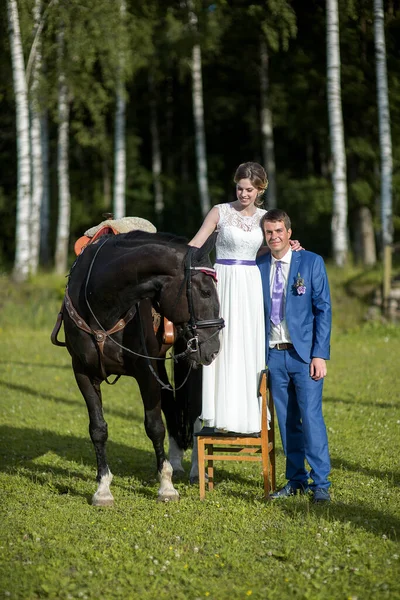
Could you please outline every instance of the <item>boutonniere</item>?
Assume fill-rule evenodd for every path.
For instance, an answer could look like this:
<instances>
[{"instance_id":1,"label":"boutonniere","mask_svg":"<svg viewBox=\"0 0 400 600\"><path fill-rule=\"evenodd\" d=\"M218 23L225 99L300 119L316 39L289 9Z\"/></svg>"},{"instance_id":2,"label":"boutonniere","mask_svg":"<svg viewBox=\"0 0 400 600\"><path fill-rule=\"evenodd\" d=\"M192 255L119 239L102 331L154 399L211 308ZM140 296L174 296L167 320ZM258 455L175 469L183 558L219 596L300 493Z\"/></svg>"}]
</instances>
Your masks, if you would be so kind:
<instances>
[{"instance_id":1,"label":"boutonniere","mask_svg":"<svg viewBox=\"0 0 400 600\"><path fill-rule=\"evenodd\" d=\"M297 278L293 286L293 290L298 294L296 295L301 295L305 294L306 290L306 288L304 280L300 275L300 273L297 273Z\"/></svg>"}]
</instances>

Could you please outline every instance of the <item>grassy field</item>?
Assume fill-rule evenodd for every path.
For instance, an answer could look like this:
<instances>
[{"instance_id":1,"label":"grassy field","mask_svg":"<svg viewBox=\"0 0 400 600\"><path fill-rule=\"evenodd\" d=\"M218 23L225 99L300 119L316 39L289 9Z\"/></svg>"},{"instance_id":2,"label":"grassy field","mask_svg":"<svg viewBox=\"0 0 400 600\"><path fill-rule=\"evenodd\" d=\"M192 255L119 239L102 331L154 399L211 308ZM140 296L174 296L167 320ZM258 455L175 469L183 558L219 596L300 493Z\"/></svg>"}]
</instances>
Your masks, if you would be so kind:
<instances>
[{"instance_id":1,"label":"grassy field","mask_svg":"<svg viewBox=\"0 0 400 600\"><path fill-rule=\"evenodd\" d=\"M260 466L242 463L227 463L216 471L217 488L200 503L197 487L188 485L188 477L176 484L181 496L180 503L156 504L157 485L154 454L143 428L143 410L135 381L125 378L113 387L103 387L105 415L109 425L108 455L114 479L115 508L97 509L88 504L95 489L95 458L89 437L86 408L76 386L66 350L50 345L49 337L61 300L64 281L44 277L17 289L4 277L0 277L0 598L107 599L179 600L214 599L337 599L400 598L400 420L399 403L400 335L399 326L363 323L366 304L379 276L376 270L365 274L354 269L345 273L329 269L335 309L332 354L325 386L324 407L332 459L332 503L328 506L314 506L304 496L273 504L263 502ZM284 458L279 448L277 459L277 484L284 484Z\"/></svg>"}]
</instances>

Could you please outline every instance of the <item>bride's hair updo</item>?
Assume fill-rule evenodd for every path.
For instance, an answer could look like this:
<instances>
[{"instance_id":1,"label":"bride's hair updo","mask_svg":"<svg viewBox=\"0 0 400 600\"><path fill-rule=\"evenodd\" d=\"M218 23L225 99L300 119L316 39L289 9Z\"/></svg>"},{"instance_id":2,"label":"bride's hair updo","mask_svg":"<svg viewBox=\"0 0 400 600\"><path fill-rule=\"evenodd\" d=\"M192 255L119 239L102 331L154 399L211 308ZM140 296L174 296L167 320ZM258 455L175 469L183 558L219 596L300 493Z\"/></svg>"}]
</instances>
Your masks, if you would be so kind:
<instances>
[{"instance_id":1,"label":"bride's hair updo","mask_svg":"<svg viewBox=\"0 0 400 600\"><path fill-rule=\"evenodd\" d=\"M245 179L249 179L252 183L254 187L258 190L258 197L256 203L257 205L261 206L263 203L262 197L268 186L268 181L267 174L265 170L259 163L253 162L247 162L239 165L236 171L234 178L234 182L237 184L240 180Z\"/></svg>"}]
</instances>

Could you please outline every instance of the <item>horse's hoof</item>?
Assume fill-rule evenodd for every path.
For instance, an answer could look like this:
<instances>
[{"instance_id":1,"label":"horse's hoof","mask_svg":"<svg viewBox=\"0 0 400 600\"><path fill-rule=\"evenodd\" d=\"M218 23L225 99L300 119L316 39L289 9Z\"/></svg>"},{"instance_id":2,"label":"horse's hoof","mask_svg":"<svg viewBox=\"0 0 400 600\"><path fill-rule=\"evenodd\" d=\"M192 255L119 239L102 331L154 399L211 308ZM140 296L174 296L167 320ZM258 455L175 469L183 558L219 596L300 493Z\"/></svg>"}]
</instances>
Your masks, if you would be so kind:
<instances>
[{"instance_id":1,"label":"horse's hoof","mask_svg":"<svg viewBox=\"0 0 400 600\"><path fill-rule=\"evenodd\" d=\"M180 500L180 497L178 493L176 491L176 494L159 494L157 500L157 502L162 503L175 502Z\"/></svg>"},{"instance_id":2,"label":"horse's hoof","mask_svg":"<svg viewBox=\"0 0 400 600\"><path fill-rule=\"evenodd\" d=\"M95 493L92 498L92 505L95 506L113 506L114 504L114 499L112 495L111 494L107 495L102 495Z\"/></svg>"},{"instance_id":3,"label":"horse's hoof","mask_svg":"<svg viewBox=\"0 0 400 600\"><path fill-rule=\"evenodd\" d=\"M191 476L189 480L190 485L195 485L199 484L199 476Z\"/></svg>"}]
</instances>

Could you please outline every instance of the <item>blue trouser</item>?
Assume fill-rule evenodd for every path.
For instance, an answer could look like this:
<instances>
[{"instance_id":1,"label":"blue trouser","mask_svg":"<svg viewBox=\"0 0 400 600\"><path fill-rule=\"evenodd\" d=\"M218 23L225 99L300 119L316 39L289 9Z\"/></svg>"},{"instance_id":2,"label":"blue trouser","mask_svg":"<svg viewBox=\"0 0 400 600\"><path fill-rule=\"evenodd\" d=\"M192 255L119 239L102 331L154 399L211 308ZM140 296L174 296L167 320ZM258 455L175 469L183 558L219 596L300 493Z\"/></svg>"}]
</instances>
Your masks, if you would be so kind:
<instances>
[{"instance_id":1,"label":"blue trouser","mask_svg":"<svg viewBox=\"0 0 400 600\"><path fill-rule=\"evenodd\" d=\"M284 452L286 457L286 476L288 480L294 487L307 486L309 475L312 480L310 489L323 488L329 488L328 476L330 472L330 461L326 429L322 413L322 399L323 379L314 382L309 373L310 365L304 362L294 349L286 350L270 349L268 358L269 380L269 385L276 410ZM312 469L309 474L305 467L305 458Z\"/></svg>"}]
</instances>

